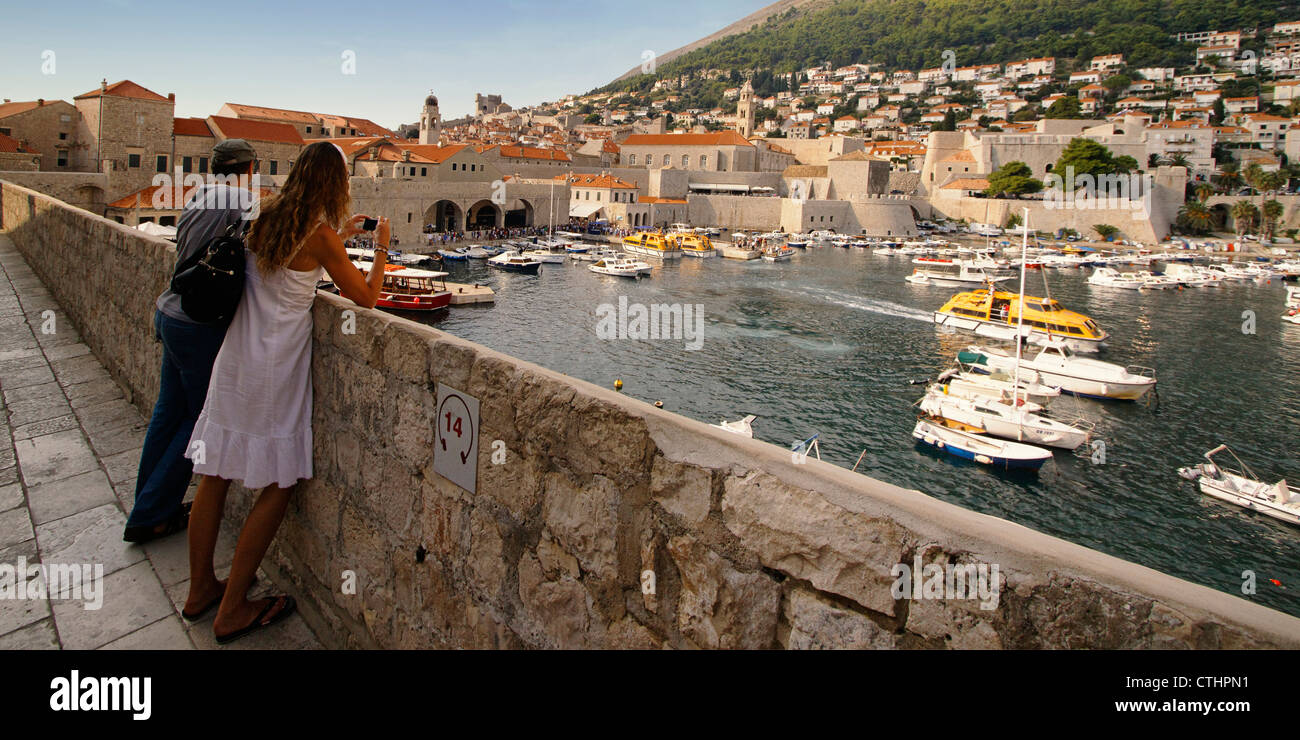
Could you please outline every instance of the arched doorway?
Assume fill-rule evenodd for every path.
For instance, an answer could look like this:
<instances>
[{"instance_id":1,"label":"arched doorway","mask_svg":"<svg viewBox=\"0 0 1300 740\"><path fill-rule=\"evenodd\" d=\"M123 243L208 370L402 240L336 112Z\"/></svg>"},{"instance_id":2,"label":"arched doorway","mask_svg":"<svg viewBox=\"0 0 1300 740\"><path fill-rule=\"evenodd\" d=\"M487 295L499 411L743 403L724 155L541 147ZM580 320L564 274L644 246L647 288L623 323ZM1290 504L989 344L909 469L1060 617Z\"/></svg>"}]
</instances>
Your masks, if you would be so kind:
<instances>
[{"instance_id":1,"label":"arched doorway","mask_svg":"<svg viewBox=\"0 0 1300 740\"><path fill-rule=\"evenodd\" d=\"M436 202L426 210L424 217L424 223L433 227L435 232L456 231L461 230L463 222L462 210L451 200L441 200Z\"/></svg>"},{"instance_id":2,"label":"arched doorway","mask_svg":"<svg viewBox=\"0 0 1300 740\"><path fill-rule=\"evenodd\" d=\"M1221 203L1210 207L1210 211L1212 218L1212 230L1217 231L1233 231L1235 227L1232 220L1230 212L1230 205Z\"/></svg>"},{"instance_id":3,"label":"arched doorway","mask_svg":"<svg viewBox=\"0 0 1300 740\"><path fill-rule=\"evenodd\" d=\"M523 227L533 225L535 216L533 205L526 200L521 198L510 204L511 208L504 213L504 225L509 228ZM559 219L558 213L556 218Z\"/></svg>"},{"instance_id":4,"label":"arched doorway","mask_svg":"<svg viewBox=\"0 0 1300 740\"><path fill-rule=\"evenodd\" d=\"M488 200L481 200L471 206L468 210L467 229L487 229L501 225L503 220L503 213L495 204Z\"/></svg>"}]
</instances>

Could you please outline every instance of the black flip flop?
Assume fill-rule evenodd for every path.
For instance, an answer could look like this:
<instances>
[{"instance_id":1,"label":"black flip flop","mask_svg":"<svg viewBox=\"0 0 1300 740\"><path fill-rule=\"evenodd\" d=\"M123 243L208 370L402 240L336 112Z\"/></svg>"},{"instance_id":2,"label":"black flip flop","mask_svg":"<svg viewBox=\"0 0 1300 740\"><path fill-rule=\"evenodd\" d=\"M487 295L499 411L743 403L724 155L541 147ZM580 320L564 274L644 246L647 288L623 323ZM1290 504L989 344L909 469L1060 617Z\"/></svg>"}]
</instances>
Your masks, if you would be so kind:
<instances>
[{"instance_id":1,"label":"black flip flop","mask_svg":"<svg viewBox=\"0 0 1300 740\"><path fill-rule=\"evenodd\" d=\"M179 512L166 522L162 532L156 532L153 526L138 526L125 528L123 540L130 543L141 545L176 533L187 529L192 506L192 502L184 502Z\"/></svg>"},{"instance_id":2,"label":"black flip flop","mask_svg":"<svg viewBox=\"0 0 1300 740\"><path fill-rule=\"evenodd\" d=\"M192 614L182 609L180 613L183 618L191 622L201 620L209 611L218 606L224 597L225 591L223 587L221 595L217 596L197 612ZM249 586L250 590L258 582L255 575Z\"/></svg>"},{"instance_id":3,"label":"black flip flop","mask_svg":"<svg viewBox=\"0 0 1300 740\"><path fill-rule=\"evenodd\" d=\"M217 643L224 645L248 635L262 628L271 626L290 616L296 609L296 602L292 596L282 595L273 598L272 602L261 611L251 624L239 630L224 636L214 635ZM268 618L267 616L271 611L282 599L284 603L282 607L275 615Z\"/></svg>"}]
</instances>

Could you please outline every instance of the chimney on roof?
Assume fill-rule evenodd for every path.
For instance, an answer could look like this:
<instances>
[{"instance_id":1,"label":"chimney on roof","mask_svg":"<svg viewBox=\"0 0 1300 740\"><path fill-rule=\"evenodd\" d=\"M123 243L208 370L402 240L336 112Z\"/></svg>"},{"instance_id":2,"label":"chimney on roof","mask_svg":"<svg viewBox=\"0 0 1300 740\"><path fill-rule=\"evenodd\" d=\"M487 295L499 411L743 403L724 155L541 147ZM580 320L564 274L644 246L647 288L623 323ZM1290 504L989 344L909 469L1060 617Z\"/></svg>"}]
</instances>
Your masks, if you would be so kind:
<instances>
[{"instance_id":1,"label":"chimney on roof","mask_svg":"<svg viewBox=\"0 0 1300 740\"><path fill-rule=\"evenodd\" d=\"M38 107L42 107L45 104L45 100L42 98L38 98Z\"/></svg>"},{"instance_id":2,"label":"chimney on roof","mask_svg":"<svg viewBox=\"0 0 1300 740\"><path fill-rule=\"evenodd\" d=\"M107 84L106 78L102 78L101 81L101 92L106 92L108 87Z\"/></svg>"},{"instance_id":3,"label":"chimney on roof","mask_svg":"<svg viewBox=\"0 0 1300 740\"><path fill-rule=\"evenodd\" d=\"M175 93L168 93L167 97L169 101L174 103L175 101Z\"/></svg>"}]
</instances>

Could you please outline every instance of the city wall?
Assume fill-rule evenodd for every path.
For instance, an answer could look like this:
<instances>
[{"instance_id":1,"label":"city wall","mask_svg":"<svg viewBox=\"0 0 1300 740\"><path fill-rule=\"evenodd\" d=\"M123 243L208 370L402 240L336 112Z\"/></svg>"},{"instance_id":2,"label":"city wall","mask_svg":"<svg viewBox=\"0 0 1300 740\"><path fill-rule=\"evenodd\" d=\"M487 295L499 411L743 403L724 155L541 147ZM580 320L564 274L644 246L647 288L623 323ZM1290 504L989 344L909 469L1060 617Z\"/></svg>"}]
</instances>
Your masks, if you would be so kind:
<instances>
[{"instance_id":1,"label":"city wall","mask_svg":"<svg viewBox=\"0 0 1300 740\"><path fill-rule=\"evenodd\" d=\"M265 566L274 582L298 596L304 615L326 645L342 647L877 648L984 647L1003 648L1300 647L1300 619L814 459L798 465L786 449L726 432L434 330L321 293L314 308L315 477L299 487ZM176 256L170 245L10 183L0 184L0 225L32 265L83 339L146 414L157 391L159 349L149 330L154 297L169 277ZM439 382L479 398L477 493L468 493L434 472L435 387ZM928 564L997 564L1001 591L995 609L981 609L978 601L894 598L892 567L919 561ZM231 492L235 517L246 512L251 494L237 487ZM350 573L356 576L355 594L343 587Z\"/></svg>"}]
</instances>

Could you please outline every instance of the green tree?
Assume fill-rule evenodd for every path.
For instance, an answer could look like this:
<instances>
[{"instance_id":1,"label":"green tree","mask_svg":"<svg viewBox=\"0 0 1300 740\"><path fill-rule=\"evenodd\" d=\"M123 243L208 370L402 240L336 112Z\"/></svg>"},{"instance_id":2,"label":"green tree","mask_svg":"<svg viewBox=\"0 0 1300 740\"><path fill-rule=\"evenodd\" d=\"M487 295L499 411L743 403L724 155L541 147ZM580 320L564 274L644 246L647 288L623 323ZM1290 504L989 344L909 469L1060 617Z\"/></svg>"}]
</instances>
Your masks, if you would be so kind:
<instances>
[{"instance_id":1,"label":"green tree","mask_svg":"<svg viewBox=\"0 0 1300 740\"><path fill-rule=\"evenodd\" d=\"M1264 202L1260 209L1262 215L1264 230L1264 239L1271 239L1277 224L1281 220L1283 213L1283 205L1278 201L1273 198Z\"/></svg>"},{"instance_id":2,"label":"green tree","mask_svg":"<svg viewBox=\"0 0 1300 740\"><path fill-rule=\"evenodd\" d=\"M1209 232L1213 219L1210 211L1203 202L1194 200L1186 203L1180 208L1177 218L1176 224L1183 232L1191 234L1204 234Z\"/></svg>"},{"instance_id":3,"label":"green tree","mask_svg":"<svg viewBox=\"0 0 1300 740\"><path fill-rule=\"evenodd\" d=\"M1238 236L1248 232L1259 216L1259 208L1253 203L1247 200L1240 200L1231 207L1230 214L1234 223L1234 227L1235 231Z\"/></svg>"},{"instance_id":4,"label":"green tree","mask_svg":"<svg viewBox=\"0 0 1300 740\"><path fill-rule=\"evenodd\" d=\"M1082 185L1078 180L1085 175L1095 177L1102 175L1126 174L1137 169L1138 163L1131 157L1126 155L1116 158L1107 147L1093 140L1075 137L1064 149L1053 167L1053 173L1062 178L1061 187L1063 187L1068 176L1072 171L1077 188Z\"/></svg>"},{"instance_id":5,"label":"green tree","mask_svg":"<svg viewBox=\"0 0 1300 740\"><path fill-rule=\"evenodd\" d=\"M1068 96L1055 100L1044 114L1044 118L1051 119L1073 119L1081 117L1081 109L1078 97Z\"/></svg>"},{"instance_id":6,"label":"green tree","mask_svg":"<svg viewBox=\"0 0 1300 740\"><path fill-rule=\"evenodd\" d=\"M1024 162L1018 161L1007 162L987 177L989 185L984 192L990 197L1001 197L1007 195L1019 195L1040 192L1044 186L1042 182L1032 177L1032 170Z\"/></svg>"},{"instance_id":7,"label":"green tree","mask_svg":"<svg viewBox=\"0 0 1300 740\"><path fill-rule=\"evenodd\" d=\"M1244 181L1240 168L1238 163L1231 161L1224 161L1219 167L1214 179L1223 193L1231 193L1240 187Z\"/></svg>"},{"instance_id":8,"label":"green tree","mask_svg":"<svg viewBox=\"0 0 1300 740\"><path fill-rule=\"evenodd\" d=\"M1105 224L1097 224L1092 227L1101 239L1106 241L1110 241L1112 237L1118 233L1119 229L1113 225Z\"/></svg>"}]
</instances>

